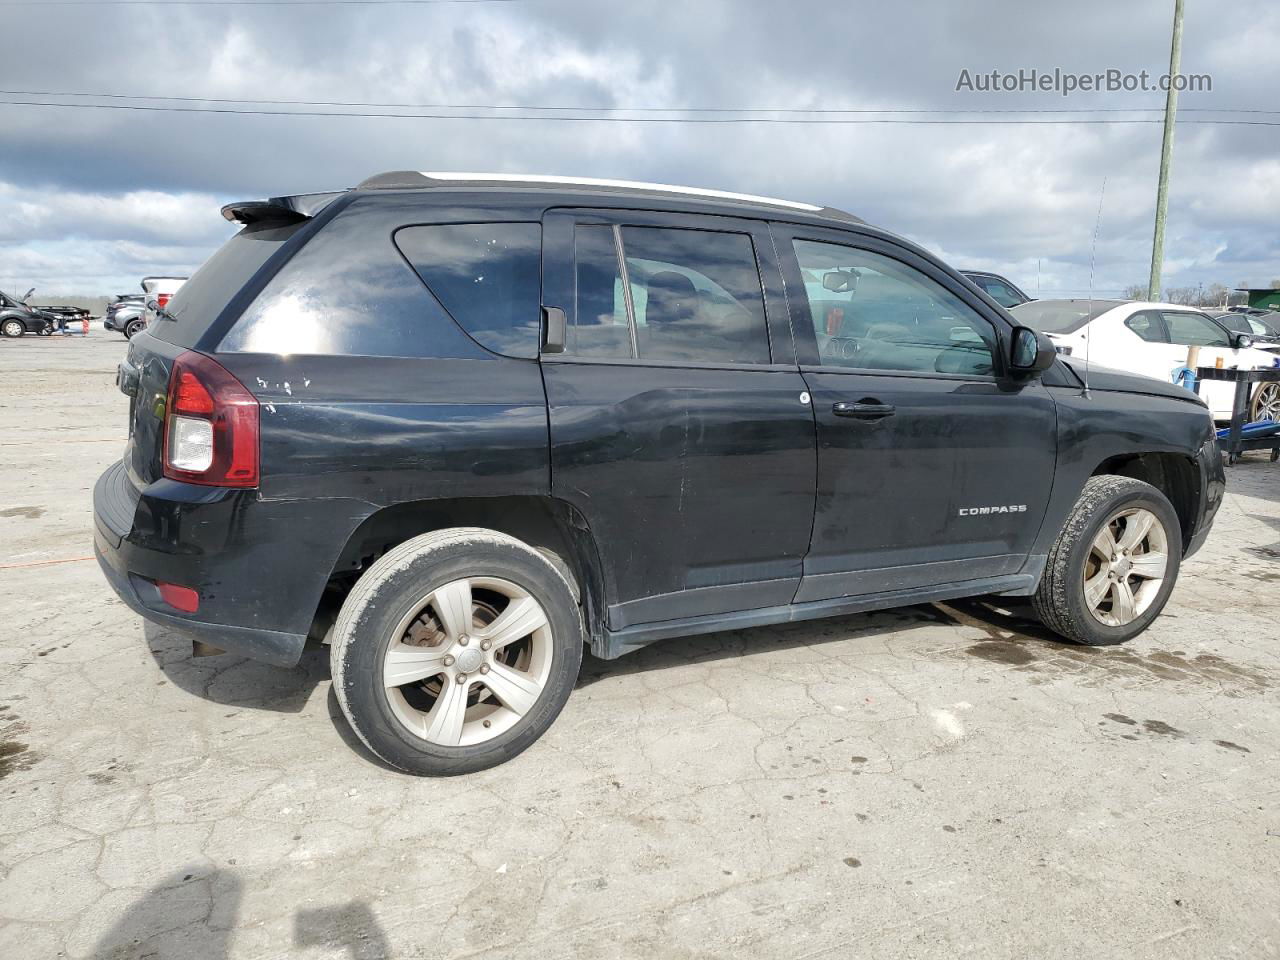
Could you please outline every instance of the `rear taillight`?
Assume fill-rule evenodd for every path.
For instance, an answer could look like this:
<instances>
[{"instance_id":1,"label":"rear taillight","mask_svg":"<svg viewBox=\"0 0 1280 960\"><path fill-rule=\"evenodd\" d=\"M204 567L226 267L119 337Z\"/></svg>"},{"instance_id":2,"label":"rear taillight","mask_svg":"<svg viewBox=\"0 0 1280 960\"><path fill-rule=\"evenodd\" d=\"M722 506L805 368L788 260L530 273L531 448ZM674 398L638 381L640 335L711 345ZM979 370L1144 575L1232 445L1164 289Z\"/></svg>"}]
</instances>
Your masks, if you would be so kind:
<instances>
[{"instance_id":1,"label":"rear taillight","mask_svg":"<svg viewBox=\"0 0 1280 960\"><path fill-rule=\"evenodd\" d=\"M158 293L156 300L159 309L165 309L172 296L172 293Z\"/></svg>"},{"instance_id":2,"label":"rear taillight","mask_svg":"<svg viewBox=\"0 0 1280 960\"><path fill-rule=\"evenodd\" d=\"M165 411L163 469L165 477L190 483L234 487L256 487L259 481L259 406L257 400L233 375L211 358L195 352L184 352L175 361L171 371Z\"/></svg>"}]
</instances>

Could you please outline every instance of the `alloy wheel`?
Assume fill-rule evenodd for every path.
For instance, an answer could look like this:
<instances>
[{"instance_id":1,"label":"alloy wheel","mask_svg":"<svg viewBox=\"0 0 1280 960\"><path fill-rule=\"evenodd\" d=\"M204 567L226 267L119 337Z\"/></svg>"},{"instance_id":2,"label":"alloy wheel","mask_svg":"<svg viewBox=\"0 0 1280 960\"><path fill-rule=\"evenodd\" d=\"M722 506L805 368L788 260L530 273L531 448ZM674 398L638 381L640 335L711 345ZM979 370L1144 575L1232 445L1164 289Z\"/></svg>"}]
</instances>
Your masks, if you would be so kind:
<instances>
[{"instance_id":1,"label":"alloy wheel","mask_svg":"<svg viewBox=\"0 0 1280 960\"><path fill-rule=\"evenodd\" d=\"M1118 511L1107 520L1093 540L1086 562L1083 586L1085 603L1093 617L1107 626L1122 627L1134 621L1150 607L1159 593L1169 568L1168 537L1163 525L1154 513L1142 507L1128 507Z\"/></svg>"},{"instance_id":2,"label":"alloy wheel","mask_svg":"<svg viewBox=\"0 0 1280 960\"><path fill-rule=\"evenodd\" d=\"M414 605L392 634L383 658L382 681L393 715L412 735L441 746L468 746L486 742L508 731L535 707L550 677L553 653L550 623L542 606L527 590L508 580L490 577L469 577L448 582Z\"/></svg>"},{"instance_id":3,"label":"alloy wheel","mask_svg":"<svg viewBox=\"0 0 1280 960\"><path fill-rule=\"evenodd\" d=\"M1253 399L1250 421L1269 419L1280 421L1280 382L1265 382L1260 385Z\"/></svg>"}]
</instances>

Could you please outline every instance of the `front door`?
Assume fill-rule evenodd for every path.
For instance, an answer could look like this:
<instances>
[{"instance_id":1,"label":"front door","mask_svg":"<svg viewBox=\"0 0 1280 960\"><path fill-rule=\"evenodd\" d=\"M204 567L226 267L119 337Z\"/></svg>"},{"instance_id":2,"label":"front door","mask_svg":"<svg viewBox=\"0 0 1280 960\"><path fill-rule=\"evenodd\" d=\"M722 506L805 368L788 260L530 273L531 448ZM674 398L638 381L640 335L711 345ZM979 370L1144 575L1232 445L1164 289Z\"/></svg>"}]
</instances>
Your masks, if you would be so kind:
<instances>
[{"instance_id":1,"label":"front door","mask_svg":"<svg viewBox=\"0 0 1280 960\"><path fill-rule=\"evenodd\" d=\"M572 504L586 520L601 555L611 628L790 603L799 583L813 519L815 479L815 430L805 384L795 362L780 277L766 225L726 218L609 210L555 212L544 220L543 304L564 310L569 324L565 352L541 357L550 418L553 495Z\"/></svg>"},{"instance_id":2,"label":"front door","mask_svg":"<svg viewBox=\"0 0 1280 960\"><path fill-rule=\"evenodd\" d=\"M1056 457L1056 413L1053 401L1038 380L1013 382L1004 376L1003 354L1010 326L961 282L910 250L882 238L775 225L803 374L812 394L818 434L818 491L813 536L797 601L862 595L1003 576L1022 569L1047 506Z\"/></svg>"}]
</instances>

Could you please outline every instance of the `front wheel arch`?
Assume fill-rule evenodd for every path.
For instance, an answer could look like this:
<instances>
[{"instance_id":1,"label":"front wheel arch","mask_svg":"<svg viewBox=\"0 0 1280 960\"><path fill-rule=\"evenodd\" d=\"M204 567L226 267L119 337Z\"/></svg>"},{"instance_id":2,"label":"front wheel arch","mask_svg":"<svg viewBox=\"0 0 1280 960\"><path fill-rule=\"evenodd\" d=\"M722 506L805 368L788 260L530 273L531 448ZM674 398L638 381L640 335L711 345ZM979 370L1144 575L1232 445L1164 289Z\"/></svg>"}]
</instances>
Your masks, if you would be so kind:
<instances>
[{"instance_id":1,"label":"front wheel arch","mask_svg":"<svg viewBox=\"0 0 1280 960\"><path fill-rule=\"evenodd\" d=\"M1144 452L1114 456L1102 462L1092 473L1092 477L1107 475L1132 478L1149 484L1161 492L1171 503L1178 517L1183 548L1189 544L1195 531L1201 495L1201 475L1194 458L1183 454L1164 452Z\"/></svg>"}]
</instances>

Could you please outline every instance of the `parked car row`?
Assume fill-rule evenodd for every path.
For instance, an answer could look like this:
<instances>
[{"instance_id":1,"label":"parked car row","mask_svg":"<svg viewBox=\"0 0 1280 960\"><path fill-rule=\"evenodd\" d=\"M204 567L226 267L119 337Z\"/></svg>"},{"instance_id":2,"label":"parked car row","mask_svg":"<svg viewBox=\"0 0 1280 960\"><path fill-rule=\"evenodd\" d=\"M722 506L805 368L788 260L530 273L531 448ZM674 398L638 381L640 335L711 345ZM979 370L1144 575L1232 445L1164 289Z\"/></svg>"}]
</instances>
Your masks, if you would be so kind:
<instances>
[{"instance_id":1,"label":"parked car row","mask_svg":"<svg viewBox=\"0 0 1280 960\"><path fill-rule=\"evenodd\" d=\"M67 327L75 325L81 325L92 317L89 310L85 308L65 305L38 305L34 309L44 312L59 321L61 327Z\"/></svg>"},{"instance_id":2,"label":"parked car row","mask_svg":"<svg viewBox=\"0 0 1280 960\"><path fill-rule=\"evenodd\" d=\"M1198 365L1263 369L1280 366L1280 356L1254 345L1253 331L1234 331L1201 311L1170 303L1092 299L1035 300L1012 308L1011 313L1019 321L1048 335L1059 351L1100 365L1170 381L1175 371L1186 365L1190 346L1200 348ZM1204 382L1200 390L1216 421L1228 421L1232 415L1234 383ZM1251 419L1260 419L1266 405L1265 390L1258 389L1252 400Z\"/></svg>"},{"instance_id":3,"label":"parked car row","mask_svg":"<svg viewBox=\"0 0 1280 960\"><path fill-rule=\"evenodd\" d=\"M145 328L158 312L165 311L170 300L186 281L186 277L153 276L144 278L140 284L143 292L139 294L118 294L108 307L103 322L106 329L121 333L129 340Z\"/></svg>"},{"instance_id":4,"label":"parked car row","mask_svg":"<svg viewBox=\"0 0 1280 960\"><path fill-rule=\"evenodd\" d=\"M108 306L103 319L104 329L121 333L127 338L130 338L145 327L142 317L145 307L143 294L118 294Z\"/></svg>"},{"instance_id":5,"label":"parked car row","mask_svg":"<svg viewBox=\"0 0 1280 960\"><path fill-rule=\"evenodd\" d=\"M48 335L58 326L58 317L45 308L32 306L27 302L35 288L31 288L23 297L19 298L0 291L0 334L9 338L21 337L26 334Z\"/></svg>"},{"instance_id":6,"label":"parked car row","mask_svg":"<svg viewBox=\"0 0 1280 960\"><path fill-rule=\"evenodd\" d=\"M1170 381L1186 363L1190 346L1201 347L1199 365L1256 368L1280 367L1280 314L1245 308L1207 313L1190 307L1167 303L1097 299L1033 300L1007 278L987 271L963 270L962 275L1029 326L1046 333L1061 353L1087 356L1090 362ZM1250 419L1255 421L1280 415L1280 384L1262 383L1256 387L1250 401ZM1200 385L1216 420L1225 421L1231 418L1234 386L1224 381Z\"/></svg>"}]
</instances>

